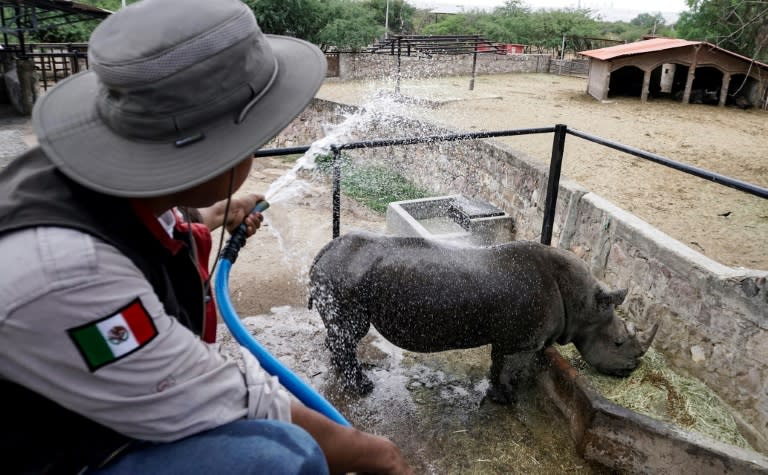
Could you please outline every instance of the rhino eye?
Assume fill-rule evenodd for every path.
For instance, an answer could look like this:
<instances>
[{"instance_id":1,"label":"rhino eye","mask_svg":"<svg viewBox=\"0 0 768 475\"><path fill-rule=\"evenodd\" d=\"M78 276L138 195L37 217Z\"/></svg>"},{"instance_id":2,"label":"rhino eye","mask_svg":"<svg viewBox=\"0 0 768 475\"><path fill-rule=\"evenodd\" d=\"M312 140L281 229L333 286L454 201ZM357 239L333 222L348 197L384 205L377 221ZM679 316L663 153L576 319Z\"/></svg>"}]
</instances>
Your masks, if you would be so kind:
<instances>
[{"instance_id":1,"label":"rhino eye","mask_svg":"<svg viewBox=\"0 0 768 475\"><path fill-rule=\"evenodd\" d=\"M624 343L624 341L620 341L616 340L618 341L614 341L615 346L618 347L622 346Z\"/></svg>"}]
</instances>

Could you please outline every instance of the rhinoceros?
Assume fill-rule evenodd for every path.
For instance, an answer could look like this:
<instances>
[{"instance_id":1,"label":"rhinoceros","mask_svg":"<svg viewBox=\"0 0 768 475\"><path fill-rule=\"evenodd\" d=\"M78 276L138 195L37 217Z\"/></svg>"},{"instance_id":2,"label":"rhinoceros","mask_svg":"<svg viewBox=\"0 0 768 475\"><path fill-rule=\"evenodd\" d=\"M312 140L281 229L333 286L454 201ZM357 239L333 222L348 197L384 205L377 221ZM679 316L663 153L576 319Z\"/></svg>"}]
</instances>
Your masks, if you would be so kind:
<instances>
[{"instance_id":1,"label":"rhinoceros","mask_svg":"<svg viewBox=\"0 0 768 475\"><path fill-rule=\"evenodd\" d=\"M490 344L492 356L488 397L499 402L511 402L514 398L512 388L501 379L505 361L513 367L529 367L536 354L555 342L562 344L572 342L587 362L599 371L611 375L626 376L638 366L640 358L649 348L659 324L643 334L614 314L614 307L623 303L627 290L610 290L591 275L586 265L571 252L533 242L519 241L488 247L461 246L417 237L397 237L365 232L350 232L329 242L316 256L310 270L309 308L315 306L327 329L326 345L330 351L332 364L339 371L347 388L363 396L374 388L356 357L357 345L373 325L382 336L398 347L415 352L434 352L475 347Z\"/></svg>"}]
</instances>

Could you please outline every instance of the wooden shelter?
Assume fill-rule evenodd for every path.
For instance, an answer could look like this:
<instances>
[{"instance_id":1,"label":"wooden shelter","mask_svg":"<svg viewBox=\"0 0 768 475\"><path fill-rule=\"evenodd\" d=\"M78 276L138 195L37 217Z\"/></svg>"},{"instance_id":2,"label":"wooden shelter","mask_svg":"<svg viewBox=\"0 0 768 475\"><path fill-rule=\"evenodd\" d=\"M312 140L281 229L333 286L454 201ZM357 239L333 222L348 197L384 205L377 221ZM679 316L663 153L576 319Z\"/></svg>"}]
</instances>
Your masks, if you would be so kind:
<instances>
[{"instance_id":1,"label":"wooden shelter","mask_svg":"<svg viewBox=\"0 0 768 475\"><path fill-rule=\"evenodd\" d=\"M768 100L768 65L719 47L708 42L666 38L655 38L627 44L579 52L590 59L587 93L599 100L621 95L639 97L644 102L650 98L667 97L686 103L705 103L722 106L732 104L745 108L752 106L766 107Z\"/></svg>"},{"instance_id":2,"label":"wooden shelter","mask_svg":"<svg viewBox=\"0 0 768 475\"><path fill-rule=\"evenodd\" d=\"M8 49L12 47L7 35L16 36L19 49L23 53L25 49L25 34L88 20L101 20L110 15L111 11L89 5L68 0L0 0L0 31L2 32L4 49Z\"/></svg>"}]
</instances>

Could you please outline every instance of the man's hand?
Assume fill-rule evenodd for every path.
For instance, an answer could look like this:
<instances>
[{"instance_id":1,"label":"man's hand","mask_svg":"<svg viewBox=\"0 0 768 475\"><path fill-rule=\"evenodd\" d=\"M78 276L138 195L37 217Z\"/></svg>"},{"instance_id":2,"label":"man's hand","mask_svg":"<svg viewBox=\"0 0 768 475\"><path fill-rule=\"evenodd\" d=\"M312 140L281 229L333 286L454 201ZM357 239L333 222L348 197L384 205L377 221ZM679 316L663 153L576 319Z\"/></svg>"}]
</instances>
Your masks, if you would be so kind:
<instances>
[{"instance_id":1,"label":"man's hand","mask_svg":"<svg viewBox=\"0 0 768 475\"><path fill-rule=\"evenodd\" d=\"M294 402L291 407L291 415L293 423L305 429L317 441L324 453L332 474L339 474L352 472L369 474L392 475L412 475L413 471L396 445L386 438L378 436L340 425L323 415L298 403Z\"/></svg>"},{"instance_id":2,"label":"man's hand","mask_svg":"<svg viewBox=\"0 0 768 475\"><path fill-rule=\"evenodd\" d=\"M228 232L232 233L237 229L240 224L244 222L246 226L246 236L250 237L259 229L263 218L262 214L258 212L251 212L257 203L263 200L264 196L260 194L251 193L241 196L232 198L226 219L226 223L224 223L224 214L226 207L226 200L220 201L209 207L198 209L201 215L203 223L211 230L218 229L223 223Z\"/></svg>"}]
</instances>

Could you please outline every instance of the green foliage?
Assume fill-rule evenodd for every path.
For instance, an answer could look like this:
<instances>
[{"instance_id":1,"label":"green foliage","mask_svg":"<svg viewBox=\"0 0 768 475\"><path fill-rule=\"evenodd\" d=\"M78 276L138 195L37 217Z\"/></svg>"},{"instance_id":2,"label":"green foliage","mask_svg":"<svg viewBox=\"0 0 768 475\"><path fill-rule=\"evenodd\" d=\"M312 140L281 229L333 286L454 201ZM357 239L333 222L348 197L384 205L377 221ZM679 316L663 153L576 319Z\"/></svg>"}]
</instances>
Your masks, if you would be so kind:
<instances>
[{"instance_id":1,"label":"green foliage","mask_svg":"<svg viewBox=\"0 0 768 475\"><path fill-rule=\"evenodd\" d=\"M266 33L293 36L321 45L325 49L332 47L343 49L358 50L372 43L375 39L383 34L383 22L378 22L377 11L365 2L350 0L244 0L252 8L262 30Z\"/></svg>"},{"instance_id":2,"label":"green foliage","mask_svg":"<svg viewBox=\"0 0 768 475\"><path fill-rule=\"evenodd\" d=\"M704 40L741 54L761 60L768 60L768 3L763 1L743 2L732 0L688 0L689 11L682 14L676 26L677 30L681 37L692 40Z\"/></svg>"},{"instance_id":3,"label":"green foliage","mask_svg":"<svg viewBox=\"0 0 768 475\"><path fill-rule=\"evenodd\" d=\"M604 22L601 24L600 37L622 40L626 42L632 42L640 40L647 35L652 35L666 37L676 37L676 30L671 26L666 24L666 21L661 13L642 13L628 22Z\"/></svg>"},{"instance_id":4,"label":"green foliage","mask_svg":"<svg viewBox=\"0 0 768 475\"><path fill-rule=\"evenodd\" d=\"M57 26L54 28L50 28L43 22L40 30L31 35L28 41L33 42L66 43L83 43L87 42L93 30L99 24L99 20L85 20L80 22ZM122 5L121 0L79 0L79 2L104 9L114 12L121 8ZM138 0L127 0L126 4L133 3Z\"/></svg>"},{"instance_id":5,"label":"green foliage","mask_svg":"<svg viewBox=\"0 0 768 475\"><path fill-rule=\"evenodd\" d=\"M324 16L328 19L315 37L310 40L325 47L335 47L339 49L357 51L370 44L378 37L383 36L383 23L379 24L375 17L375 12L361 3L348 0L334 0L326 2Z\"/></svg>"},{"instance_id":6,"label":"green foliage","mask_svg":"<svg viewBox=\"0 0 768 475\"><path fill-rule=\"evenodd\" d=\"M457 15L447 15L438 22L428 25L424 29L423 34L428 35L461 35L484 34L488 28L491 15L484 12L474 11L465 14Z\"/></svg>"},{"instance_id":7,"label":"green foliage","mask_svg":"<svg viewBox=\"0 0 768 475\"><path fill-rule=\"evenodd\" d=\"M252 9L262 30L266 33L291 36L311 40L317 35L327 19L325 6L318 0L245 0L244 2Z\"/></svg>"},{"instance_id":8,"label":"green foliage","mask_svg":"<svg viewBox=\"0 0 768 475\"><path fill-rule=\"evenodd\" d=\"M496 9L491 13L475 11L459 15L449 15L424 28L424 34L479 34L493 41L508 43L533 44L538 46L555 47L560 44L563 36L598 36L600 29L600 24L587 9L538 10L532 11L521 2L516 0L510 0L503 6Z\"/></svg>"}]
</instances>

